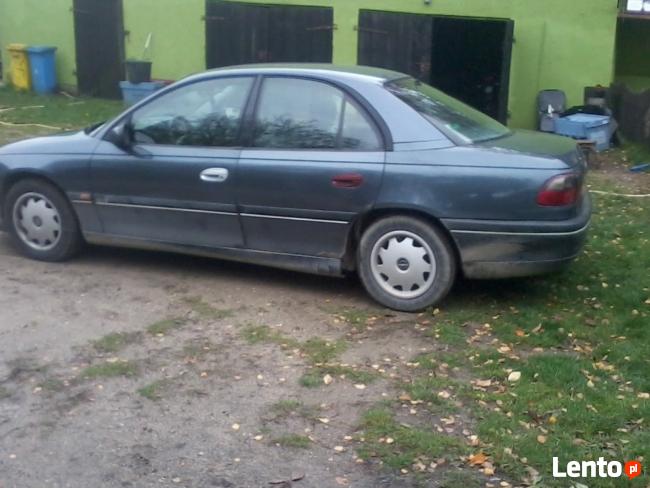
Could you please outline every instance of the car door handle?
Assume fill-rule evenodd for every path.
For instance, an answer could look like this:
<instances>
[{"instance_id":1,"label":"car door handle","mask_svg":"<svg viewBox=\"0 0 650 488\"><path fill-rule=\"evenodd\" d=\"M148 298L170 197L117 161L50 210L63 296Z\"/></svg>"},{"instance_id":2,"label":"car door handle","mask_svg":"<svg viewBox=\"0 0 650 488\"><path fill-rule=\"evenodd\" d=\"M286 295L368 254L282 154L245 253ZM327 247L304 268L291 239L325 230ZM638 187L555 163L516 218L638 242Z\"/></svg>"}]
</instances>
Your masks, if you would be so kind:
<instances>
[{"instance_id":1,"label":"car door handle","mask_svg":"<svg viewBox=\"0 0 650 488\"><path fill-rule=\"evenodd\" d=\"M363 175L355 173L351 173L349 174L343 174L337 175L332 178L332 185L336 188L351 189L360 187L363 183Z\"/></svg>"},{"instance_id":2,"label":"car door handle","mask_svg":"<svg viewBox=\"0 0 650 488\"><path fill-rule=\"evenodd\" d=\"M228 169L224 168L208 168L201 172L200 179L205 182L209 182L218 183L226 181L229 175Z\"/></svg>"}]
</instances>

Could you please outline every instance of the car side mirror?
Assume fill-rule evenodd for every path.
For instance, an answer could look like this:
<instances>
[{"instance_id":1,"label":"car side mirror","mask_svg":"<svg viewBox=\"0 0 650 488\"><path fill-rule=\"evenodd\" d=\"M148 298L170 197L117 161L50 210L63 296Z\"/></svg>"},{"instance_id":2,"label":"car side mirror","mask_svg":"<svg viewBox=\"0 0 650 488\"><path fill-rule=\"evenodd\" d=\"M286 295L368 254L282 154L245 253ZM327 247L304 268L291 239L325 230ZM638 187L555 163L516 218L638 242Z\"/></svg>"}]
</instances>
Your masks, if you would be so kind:
<instances>
[{"instance_id":1,"label":"car side mirror","mask_svg":"<svg viewBox=\"0 0 650 488\"><path fill-rule=\"evenodd\" d=\"M127 152L131 152L134 145L134 135L133 128L130 122L128 121L116 127L115 127L106 134L106 140L121 149Z\"/></svg>"}]
</instances>

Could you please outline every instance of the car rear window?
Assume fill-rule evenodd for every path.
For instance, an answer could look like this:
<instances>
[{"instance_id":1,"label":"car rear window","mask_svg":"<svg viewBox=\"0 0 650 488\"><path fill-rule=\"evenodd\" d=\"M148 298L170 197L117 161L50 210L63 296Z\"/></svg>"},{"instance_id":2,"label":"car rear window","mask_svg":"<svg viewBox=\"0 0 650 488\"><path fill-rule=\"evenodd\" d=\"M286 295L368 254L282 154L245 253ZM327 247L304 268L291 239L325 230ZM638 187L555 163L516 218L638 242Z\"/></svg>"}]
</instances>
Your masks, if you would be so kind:
<instances>
[{"instance_id":1,"label":"car rear window","mask_svg":"<svg viewBox=\"0 0 650 488\"><path fill-rule=\"evenodd\" d=\"M386 88L392 93L417 111L436 127L454 139L466 143L476 143L505 136L511 133L509 129L492 118L428 85L412 78L403 78L387 84Z\"/></svg>"}]
</instances>

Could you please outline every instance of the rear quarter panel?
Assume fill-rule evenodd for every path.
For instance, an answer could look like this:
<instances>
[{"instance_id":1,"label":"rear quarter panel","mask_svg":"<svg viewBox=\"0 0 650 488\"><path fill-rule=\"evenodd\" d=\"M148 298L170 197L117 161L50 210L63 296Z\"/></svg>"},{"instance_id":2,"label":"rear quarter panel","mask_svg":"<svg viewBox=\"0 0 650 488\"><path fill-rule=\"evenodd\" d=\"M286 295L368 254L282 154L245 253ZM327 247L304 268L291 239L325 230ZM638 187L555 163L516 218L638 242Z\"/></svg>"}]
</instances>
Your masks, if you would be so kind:
<instances>
[{"instance_id":1,"label":"rear quarter panel","mask_svg":"<svg viewBox=\"0 0 650 488\"><path fill-rule=\"evenodd\" d=\"M405 208L425 212L439 219L520 220L524 221L545 220L560 220L570 218L576 214L575 208L555 208L541 207L536 204L536 197L539 190L548 179L555 175L569 170L568 166L559 159L538 157L509 151L468 146L414 151L396 151L388 153L383 183L377 202L377 208Z\"/></svg>"}]
</instances>

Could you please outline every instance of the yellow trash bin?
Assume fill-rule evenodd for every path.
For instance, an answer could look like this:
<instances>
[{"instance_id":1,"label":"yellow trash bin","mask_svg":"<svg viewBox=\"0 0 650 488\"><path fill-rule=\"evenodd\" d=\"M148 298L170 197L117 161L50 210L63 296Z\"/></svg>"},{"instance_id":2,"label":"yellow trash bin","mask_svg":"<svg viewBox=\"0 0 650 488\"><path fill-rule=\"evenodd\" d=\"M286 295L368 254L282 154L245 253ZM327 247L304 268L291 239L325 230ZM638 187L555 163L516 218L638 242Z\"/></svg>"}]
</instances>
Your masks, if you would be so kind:
<instances>
[{"instance_id":1,"label":"yellow trash bin","mask_svg":"<svg viewBox=\"0 0 650 488\"><path fill-rule=\"evenodd\" d=\"M15 88L22 90L31 90L31 78L30 69L27 51L26 52L27 46L23 44L9 44L8 49L10 56L10 78Z\"/></svg>"}]
</instances>

